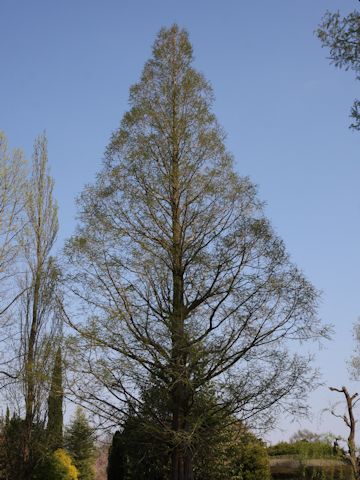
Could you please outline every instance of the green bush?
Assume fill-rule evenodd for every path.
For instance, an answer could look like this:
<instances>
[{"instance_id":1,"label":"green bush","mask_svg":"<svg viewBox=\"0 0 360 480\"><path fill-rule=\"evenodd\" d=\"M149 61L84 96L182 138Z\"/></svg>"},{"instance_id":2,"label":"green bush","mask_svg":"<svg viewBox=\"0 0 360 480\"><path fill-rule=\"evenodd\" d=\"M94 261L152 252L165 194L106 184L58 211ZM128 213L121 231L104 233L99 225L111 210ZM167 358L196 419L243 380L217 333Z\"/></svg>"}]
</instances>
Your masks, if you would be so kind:
<instances>
[{"instance_id":1,"label":"green bush","mask_svg":"<svg viewBox=\"0 0 360 480\"><path fill-rule=\"evenodd\" d=\"M209 455L198 467L198 469L195 473L195 480L202 480L267 480L271 479L269 460L266 448L263 443L252 434L243 428L241 432L236 432L230 428L225 435L227 437L225 441L214 447L212 456Z\"/></svg>"},{"instance_id":2,"label":"green bush","mask_svg":"<svg viewBox=\"0 0 360 480\"><path fill-rule=\"evenodd\" d=\"M270 480L271 477L268 456L264 445L258 441L253 439L243 444L240 451L239 464L239 477L242 480Z\"/></svg>"},{"instance_id":3,"label":"green bush","mask_svg":"<svg viewBox=\"0 0 360 480\"><path fill-rule=\"evenodd\" d=\"M293 443L281 442L276 445L272 446L268 448L268 452L270 456L289 455L299 455L304 458L325 458L334 457L334 454L332 445L326 442L320 441L311 442L303 440L301 440Z\"/></svg>"},{"instance_id":4,"label":"green bush","mask_svg":"<svg viewBox=\"0 0 360 480\"><path fill-rule=\"evenodd\" d=\"M72 460L70 456L64 449L59 449L44 459L38 466L35 472L34 480L78 480L78 472L76 468L73 464Z\"/></svg>"}]
</instances>

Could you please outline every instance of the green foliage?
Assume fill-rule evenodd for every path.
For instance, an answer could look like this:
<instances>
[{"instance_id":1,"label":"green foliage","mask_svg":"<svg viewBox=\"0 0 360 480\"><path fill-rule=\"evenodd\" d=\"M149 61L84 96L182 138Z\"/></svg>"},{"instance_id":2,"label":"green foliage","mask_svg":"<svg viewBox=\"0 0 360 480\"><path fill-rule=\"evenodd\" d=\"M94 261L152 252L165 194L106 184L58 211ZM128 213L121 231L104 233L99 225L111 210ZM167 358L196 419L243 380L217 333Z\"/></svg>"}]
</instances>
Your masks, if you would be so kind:
<instances>
[{"instance_id":1,"label":"green foliage","mask_svg":"<svg viewBox=\"0 0 360 480\"><path fill-rule=\"evenodd\" d=\"M241 480L270 480L271 477L270 472L269 461L266 449L261 442L251 438L240 445L240 455L237 463L240 467L239 470Z\"/></svg>"},{"instance_id":2,"label":"green foliage","mask_svg":"<svg viewBox=\"0 0 360 480\"><path fill-rule=\"evenodd\" d=\"M108 459L107 476L107 480L125 480L127 472L127 465L126 448L124 440L124 436L121 432L117 431L113 436L112 443L109 449Z\"/></svg>"},{"instance_id":3,"label":"green foliage","mask_svg":"<svg viewBox=\"0 0 360 480\"><path fill-rule=\"evenodd\" d=\"M302 478L309 480L352 480L352 474L350 464L344 460L343 451L340 449L334 450L332 443L334 437L330 434L317 435L307 431L299 432L292 437L299 440L287 442L282 442L268 448L269 457L284 457L285 464L276 463L272 470L272 475L274 479L283 479L284 477L295 480ZM298 439L302 437L311 438L315 440ZM316 463L311 461L317 459Z\"/></svg>"},{"instance_id":4,"label":"green foliage","mask_svg":"<svg viewBox=\"0 0 360 480\"><path fill-rule=\"evenodd\" d=\"M56 353L49 396L48 401L48 414L47 433L49 444L54 450L61 448L63 445L63 396L62 373L62 359L61 348L59 347Z\"/></svg>"},{"instance_id":5,"label":"green foliage","mask_svg":"<svg viewBox=\"0 0 360 480\"><path fill-rule=\"evenodd\" d=\"M10 418L7 416L5 425L3 427L3 433L2 437L3 443L2 461L4 462L2 469L6 474L5 478L17 478L21 479L23 475L23 448L22 441L24 430L24 421L15 415Z\"/></svg>"},{"instance_id":6,"label":"green foliage","mask_svg":"<svg viewBox=\"0 0 360 480\"><path fill-rule=\"evenodd\" d=\"M194 407L193 415L198 419L199 427L192 437L194 453L193 461L194 475L194 480L265 480L270 479L270 472L267 451L263 444L250 433L241 423L237 422L229 426L225 422L226 416L216 408L216 398L212 390L198 395ZM148 409L155 409L157 417L165 430L170 418L166 408L166 401L157 388L153 387L143 396L145 403L138 415L129 418L119 439L122 445L123 467L124 477L113 478L116 480L165 480L169 477L171 445L164 440L166 435L155 423L151 424Z\"/></svg>"},{"instance_id":7,"label":"green foliage","mask_svg":"<svg viewBox=\"0 0 360 480\"><path fill-rule=\"evenodd\" d=\"M70 456L64 449L59 449L54 452L48 455L38 466L35 471L33 478L33 480L79 480L78 472Z\"/></svg>"},{"instance_id":8,"label":"green foliage","mask_svg":"<svg viewBox=\"0 0 360 480\"><path fill-rule=\"evenodd\" d=\"M277 238L265 216L253 184L237 175L223 141L224 134L211 110L213 95L210 85L193 67L192 49L187 32L175 25L161 30L155 41L151 59L146 62L140 80L130 90L130 109L124 116L107 149L104 166L95 184L87 186L80 199L80 223L75 236L67 245L70 289L89 313L88 320L77 329L89 354L84 358L81 351L73 353L84 365L75 384L82 396L103 415L124 421L119 402L134 395L136 404L141 400L137 394L147 389L147 372L151 372L161 386L166 409L160 411L157 403L150 401L147 409L134 414L124 428L131 469L141 468L134 478L162 478L171 461L172 477L182 470L191 473L199 459L207 458L211 436L221 436L221 412L232 422L234 414L256 415L265 421L285 404L293 410L304 406L304 395L312 387L316 375L309 366L309 359L286 347L286 341L305 340L327 334L315 315L317 292L290 261L281 240ZM203 398L216 383L216 403L203 402ZM107 393L105 398L93 395L88 389Z\"/></svg>"},{"instance_id":9,"label":"green foliage","mask_svg":"<svg viewBox=\"0 0 360 480\"><path fill-rule=\"evenodd\" d=\"M357 11L350 12L347 17L341 17L339 12L332 13L328 11L324 16L316 32L323 46L329 48L330 58L332 64L339 68L349 69L354 71L356 75L356 79L360 81L360 52L359 48L360 40L360 13ZM354 122L349 126L356 130L360 130L360 101L356 99L351 110L351 116Z\"/></svg>"},{"instance_id":10,"label":"green foliage","mask_svg":"<svg viewBox=\"0 0 360 480\"><path fill-rule=\"evenodd\" d=\"M198 463L195 476L195 480L202 480L205 478L208 480L271 480L269 460L266 448L263 443L241 425L237 424L236 428L233 426L226 429L221 440L213 449L211 454Z\"/></svg>"},{"instance_id":11,"label":"green foliage","mask_svg":"<svg viewBox=\"0 0 360 480\"><path fill-rule=\"evenodd\" d=\"M304 440L300 440L292 443L285 442L281 442L275 445L268 448L268 452L270 456L289 455L299 455L305 458L329 458L334 457L334 454L332 445L328 443L323 441L319 441L311 442Z\"/></svg>"},{"instance_id":12,"label":"green foliage","mask_svg":"<svg viewBox=\"0 0 360 480\"><path fill-rule=\"evenodd\" d=\"M234 419L231 425L227 424L228 414L218 409L214 392L210 389L199 393L194 399L193 414L198 421L198 429L189 436L193 453L194 480L265 480L270 479L270 472L267 451L263 444L240 423ZM115 433L109 452L108 480L165 480L169 478L172 443L169 435L171 420L169 400L158 385L154 382L151 387L142 394L142 406L135 414L133 409L129 414L122 431ZM158 419L158 424L153 420L154 416Z\"/></svg>"},{"instance_id":13,"label":"green foliage","mask_svg":"<svg viewBox=\"0 0 360 480\"><path fill-rule=\"evenodd\" d=\"M0 479L12 480L13 479L20 480L29 478L27 471L33 472L33 469L46 458L49 453L47 441L44 428L39 424L34 424L31 433L31 444L27 464L24 460L24 451L26 447L25 437L26 431L25 420L14 414L11 419L8 412L4 422L2 420L0 435L0 468L1 474Z\"/></svg>"},{"instance_id":14,"label":"green foliage","mask_svg":"<svg viewBox=\"0 0 360 480\"><path fill-rule=\"evenodd\" d=\"M65 445L72 457L75 465L79 473L79 480L94 480L95 476L94 472L95 452L95 446L94 429L90 426L86 416L81 408L77 408L75 415L71 423L65 433Z\"/></svg>"}]
</instances>

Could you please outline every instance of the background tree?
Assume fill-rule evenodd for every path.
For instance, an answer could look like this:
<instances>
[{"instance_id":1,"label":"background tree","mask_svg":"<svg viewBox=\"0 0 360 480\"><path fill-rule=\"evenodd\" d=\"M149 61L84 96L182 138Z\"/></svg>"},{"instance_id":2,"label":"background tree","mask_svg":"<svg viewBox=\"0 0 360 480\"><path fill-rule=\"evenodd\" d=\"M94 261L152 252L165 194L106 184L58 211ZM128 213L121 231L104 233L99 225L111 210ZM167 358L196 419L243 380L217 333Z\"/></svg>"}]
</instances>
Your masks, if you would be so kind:
<instances>
[{"instance_id":1,"label":"background tree","mask_svg":"<svg viewBox=\"0 0 360 480\"><path fill-rule=\"evenodd\" d=\"M53 354L53 344L58 340L59 323L55 314L55 293L58 280L58 269L54 260L50 255L58 230L57 207L53 197L54 182L48 172L47 140L45 135L40 135L35 141L31 176L26 188L26 225L22 233L22 247L25 260L26 270L22 283L26 292L23 296L20 312L21 325L20 352L20 367L24 396L25 412L24 450L25 476L26 480L31 478L34 461L32 457L32 448L34 444L32 433L35 425L44 427L45 419L45 413L42 408L46 402L49 380L48 372L52 370Z\"/></svg>"},{"instance_id":2,"label":"background tree","mask_svg":"<svg viewBox=\"0 0 360 480\"><path fill-rule=\"evenodd\" d=\"M65 437L65 445L70 454L79 473L79 480L94 480L95 444L94 429L90 426L86 416L81 408L79 406L76 410L74 418L66 430Z\"/></svg>"},{"instance_id":3,"label":"background tree","mask_svg":"<svg viewBox=\"0 0 360 480\"><path fill-rule=\"evenodd\" d=\"M343 414L337 414L334 407L331 412L334 416L342 419L349 431L348 440L347 438L348 454L346 457L349 461L351 465L354 477L357 480L360 478L360 473L355 441L356 433L356 422L354 415L354 409L358 400L358 393L351 395L348 391L346 387L342 387L341 389L333 387L329 387L330 390L336 392L343 394L346 402L346 409L347 413Z\"/></svg>"},{"instance_id":4,"label":"background tree","mask_svg":"<svg viewBox=\"0 0 360 480\"><path fill-rule=\"evenodd\" d=\"M127 461L124 435L120 431L116 431L113 437L112 442L110 446L108 456L107 479L110 480L125 480L128 478L127 471Z\"/></svg>"},{"instance_id":5,"label":"background tree","mask_svg":"<svg viewBox=\"0 0 360 480\"><path fill-rule=\"evenodd\" d=\"M15 149L10 153L8 149L7 139L4 133L0 130L0 237L0 291L1 295L0 312L3 313L17 296L13 294L15 285L13 283L9 284L9 278L16 272L15 267L19 260L18 256L20 247L19 236L24 227L24 222L25 190L27 174L26 169L26 164L23 153L20 149ZM8 293L11 289L12 294Z\"/></svg>"},{"instance_id":6,"label":"background tree","mask_svg":"<svg viewBox=\"0 0 360 480\"><path fill-rule=\"evenodd\" d=\"M50 391L48 401L48 410L47 433L49 442L54 450L56 450L63 447L63 399L64 395L63 386L63 377L62 358L61 347L59 346L56 353L54 366L52 376Z\"/></svg>"},{"instance_id":7,"label":"background tree","mask_svg":"<svg viewBox=\"0 0 360 480\"><path fill-rule=\"evenodd\" d=\"M332 13L328 11L324 16L317 30L317 35L321 42L323 47L327 47L330 53L329 58L331 62L336 67L354 71L357 80L360 80L360 13L355 10L345 17L341 17L339 12ZM356 130L360 130L360 101L356 98L351 111L351 115L353 122L350 127Z\"/></svg>"},{"instance_id":8,"label":"background tree","mask_svg":"<svg viewBox=\"0 0 360 480\"><path fill-rule=\"evenodd\" d=\"M9 354L13 351L12 344L9 348L9 340L12 336L11 328L15 319L10 315L9 309L24 291L17 283L19 272L20 258L20 237L25 224L24 212L25 202L25 190L27 174L26 163L22 152L19 148L9 152L6 135L0 130L0 317L1 327L0 342L2 354L2 360L0 368L0 386L3 388L16 381L16 374L11 367L15 355Z\"/></svg>"},{"instance_id":9,"label":"background tree","mask_svg":"<svg viewBox=\"0 0 360 480\"><path fill-rule=\"evenodd\" d=\"M24 429L24 420L14 413L12 416L7 418L4 427L4 445L5 449L4 454L4 463L5 479L9 480L12 478L23 478L24 472L24 468L22 444Z\"/></svg>"},{"instance_id":10,"label":"background tree","mask_svg":"<svg viewBox=\"0 0 360 480\"><path fill-rule=\"evenodd\" d=\"M293 434L290 438L290 443L295 443L299 441L313 442L317 442L326 441L324 434L320 434L310 431L306 429L301 429L303 430L299 430Z\"/></svg>"},{"instance_id":11,"label":"background tree","mask_svg":"<svg viewBox=\"0 0 360 480\"><path fill-rule=\"evenodd\" d=\"M305 409L304 397L315 381L308 359L287 348L287 341L316 339L327 333L315 316L317 292L289 260L282 241L276 236L264 215L254 187L247 178L241 178L234 172L231 155L226 152L223 133L210 109L213 97L210 85L192 66L193 56L187 33L175 25L161 30L154 44L152 58L146 63L140 80L130 91L130 111L124 115L120 128L114 133L107 151L104 167L95 184L86 188L80 199L80 223L77 233L68 243L69 283L80 318L76 322L76 311L68 315L68 321L80 335L74 353L81 374L74 384L75 391L96 412L113 423L122 424L128 413L127 405L141 402L141 394L149 388L155 379L167 402L166 420L158 429L158 435L165 436L163 447L169 450L171 480L193 479L193 462L204 430L201 416L194 407L205 390L215 387L218 409L245 420L256 416L262 423L276 416L281 408L299 412ZM155 412L148 425L152 427L159 422ZM86 379L85 370L93 377L91 383Z\"/></svg>"}]
</instances>

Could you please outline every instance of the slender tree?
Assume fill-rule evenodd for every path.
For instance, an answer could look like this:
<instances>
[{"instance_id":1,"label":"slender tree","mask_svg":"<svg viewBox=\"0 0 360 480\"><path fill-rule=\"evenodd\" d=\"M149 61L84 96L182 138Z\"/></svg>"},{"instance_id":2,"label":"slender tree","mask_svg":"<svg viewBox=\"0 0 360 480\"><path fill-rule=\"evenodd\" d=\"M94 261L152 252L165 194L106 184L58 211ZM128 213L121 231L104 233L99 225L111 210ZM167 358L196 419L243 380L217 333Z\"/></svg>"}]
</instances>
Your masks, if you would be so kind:
<instances>
[{"instance_id":1,"label":"slender tree","mask_svg":"<svg viewBox=\"0 0 360 480\"><path fill-rule=\"evenodd\" d=\"M74 391L104 418L122 424L130 406L141 403L141 395L155 379L167 405L167 416L158 418L155 411L149 411L149 428L155 428L170 452L170 480L191 480L193 476L193 460L205 428L202 413L195 408L199 396L211 386L215 389L218 409L245 420L257 415L259 422L274 418L281 407L298 412L305 409L304 396L315 380L308 359L287 348L287 341L316 339L327 333L315 316L317 292L289 260L282 241L276 236L264 215L254 187L247 178L241 178L234 172L231 155L226 152L223 133L210 109L213 99L211 87L202 75L192 67L193 55L187 33L176 25L161 30L154 44L152 58L146 63L140 81L130 89L130 111L126 113L107 150L105 164L95 184L87 187L80 199L80 224L76 235L68 242L66 250L69 261L69 288L77 298L74 302L81 317L76 321L76 310L68 315L68 321L80 335L75 351L81 374L74 384ZM91 391L87 386L86 370L92 376Z\"/></svg>"},{"instance_id":2,"label":"slender tree","mask_svg":"<svg viewBox=\"0 0 360 480\"><path fill-rule=\"evenodd\" d=\"M54 451L63 447L63 399L64 395L63 386L62 358L61 347L58 347L55 358L55 361L52 375L51 386L48 401L48 410L47 433L48 439Z\"/></svg>"},{"instance_id":3,"label":"slender tree","mask_svg":"<svg viewBox=\"0 0 360 480\"><path fill-rule=\"evenodd\" d=\"M22 151L16 148L11 154L8 150L7 140L4 133L0 130L0 238L0 292L1 296L0 309L0 313L4 312L13 300L15 296L10 296L6 293L10 286L8 280L17 271L13 268L18 262L18 258L20 246L19 238L20 234L24 227L25 220L24 217L26 175L26 163ZM8 303L4 300L8 298ZM13 291L13 283L11 286Z\"/></svg>"},{"instance_id":4,"label":"slender tree","mask_svg":"<svg viewBox=\"0 0 360 480\"><path fill-rule=\"evenodd\" d=\"M41 407L46 400L46 394L48 383L48 370L52 360L52 346L57 333L58 324L54 315L54 297L58 276L58 270L50 253L58 231L57 206L53 198L54 182L48 172L47 140L45 135L40 135L35 142L31 177L28 183L26 194L26 213L27 221L22 238L23 250L27 269L23 282L26 292L23 298L21 314L21 328L22 336L20 344L22 364L22 374L25 403L24 462L26 466L25 471L25 479L30 480L33 466L31 458L32 440L32 431L35 423L39 423Z\"/></svg>"},{"instance_id":5,"label":"slender tree","mask_svg":"<svg viewBox=\"0 0 360 480\"><path fill-rule=\"evenodd\" d=\"M23 292L23 288L19 288L18 282L20 267L20 238L26 221L24 215L26 177L27 179L26 163L21 149L15 149L11 152L9 151L6 137L4 133L0 130L0 323L1 327L0 342L2 357L0 369L0 387L2 388L16 381L17 375L12 366L14 358L12 346L9 340L13 338L12 329L14 318L9 312Z\"/></svg>"},{"instance_id":6,"label":"slender tree","mask_svg":"<svg viewBox=\"0 0 360 480\"><path fill-rule=\"evenodd\" d=\"M355 71L356 79L360 81L360 13L356 10L341 18L339 11L335 12L326 12L316 32L323 46L329 49L329 58L334 67ZM360 102L357 98L353 104L351 111L351 117L353 121L350 127L356 130L360 130Z\"/></svg>"},{"instance_id":7,"label":"slender tree","mask_svg":"<svg viewBox=\"0 0 360 480\"><path fill-rule=\"evenodd\" d=\"M108 457L107 478L109 480L126 480L127 476L126 454L125 450L124 437L119 431L116 431L113 437L111 445L109 449Z\"/></svg>"}]
</instances>

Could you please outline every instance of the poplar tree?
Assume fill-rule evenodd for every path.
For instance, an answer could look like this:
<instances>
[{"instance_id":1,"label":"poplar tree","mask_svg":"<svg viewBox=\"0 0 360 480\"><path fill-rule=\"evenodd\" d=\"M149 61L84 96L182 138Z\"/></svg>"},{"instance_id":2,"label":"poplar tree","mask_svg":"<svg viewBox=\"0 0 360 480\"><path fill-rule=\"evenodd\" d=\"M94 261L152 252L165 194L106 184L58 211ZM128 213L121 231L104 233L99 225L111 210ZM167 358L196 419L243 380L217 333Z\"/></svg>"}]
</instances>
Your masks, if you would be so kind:
<instances>
[{"instance_id":1,"label":"poplar tree","mask_svg":"<svg viewBox=\"0 0 360 480\"><path fill-rule=\"evenodd\" d=\"M222 411L246 421L255 416L260 424L275 417L282 407L294 412L305 409L304 397L315 381L308 357L288 348L288 341L317 339L327 333L316 317L317 291L290 261L283 244L269 224L252 183L235 172L232 158L224 146L224 134L211 110L213 92L207 80L193 66L193 53L187 32L174 25L161 30L155 41L151 59L146 62L140 80L130 89L130 109L124 116L107 149L104 165L94 185L89 185L80 197L80 221L77 232L65 247L69 262L68 284L78 311L67 312L68 321L80 335L74 353L81 374L74 383L74 391L106 420L119 424L142 402L141 395L154 381L166 407L165 415L157 415L158 410L150 408L143 426L162 442L168 453L170 480L190 480L194 478L194 458L203 439L211 410L206 416L199 400L210 387L217 393L213 416Z\"/></svg>"},{"instance_id":2,"label":"poplar tree","mask_svg":"<svg viewBox=\"0 0 360 480\"><path fill-rule=\"evenodd\" d=\"M1 327L0 342L1 355L0 370L0 387L4 388L13 383L18 377L18 372L12 368L13 355L11 353L13 346L12 342L13 336L11 328L16 322L15 318L11 316L10 312L15 303L24 292L23 288L19 287L18 281L20 272L21 245L20 238L26 221L24 213L26 200L25 195L27 175L26 162L22 151L17 148L10 151L5 133L0 130L0 323Z\"/></svg>"},{"instance_id":3,"label":"poplar tree","mask_svg":"<svg viewBox=\"0 0 360 480\"><path fill-rule=\"evenodd\" d=\"M55 241L58 229L57 206L53 196L54 182L49 173L46 135L42 134L35 140L31 175L26 188L26 223L23 229L21 240L24 260L26 269L22 283L25 293L22 298L22 303L19 309L21 338L19 348L19 352L22 386L24 394L25 412L23 443L24 479L31 480L34 464L33 453L36 445L33 436L33 428L43 423L43 407L46 400L49 379L48 370L51 364L53 343L57 337L59 324L55 315L55 293L58 280L58 269L54 259L51 255L51 250Z\"/></svg>"},{"instance_id":4,"label":"poplar tree","mask_svg":"<svg viewBox=\"0 0 360 480\"><path fill-rule=\"evenodd\" d=\"M10 296L6 293L9 287L8 279L17 271L14 267L18 264L20 246L19 237L25 222L24 214L25 200L26 176L27 178L26 164L23 153L20 149L16 149L9 151L7 139L4 133L0 129L0 292L1 296L0 309L0 314L4 313L15 298L9 298L7 303L3 301Z\"/></svg>"}]
</instances>

